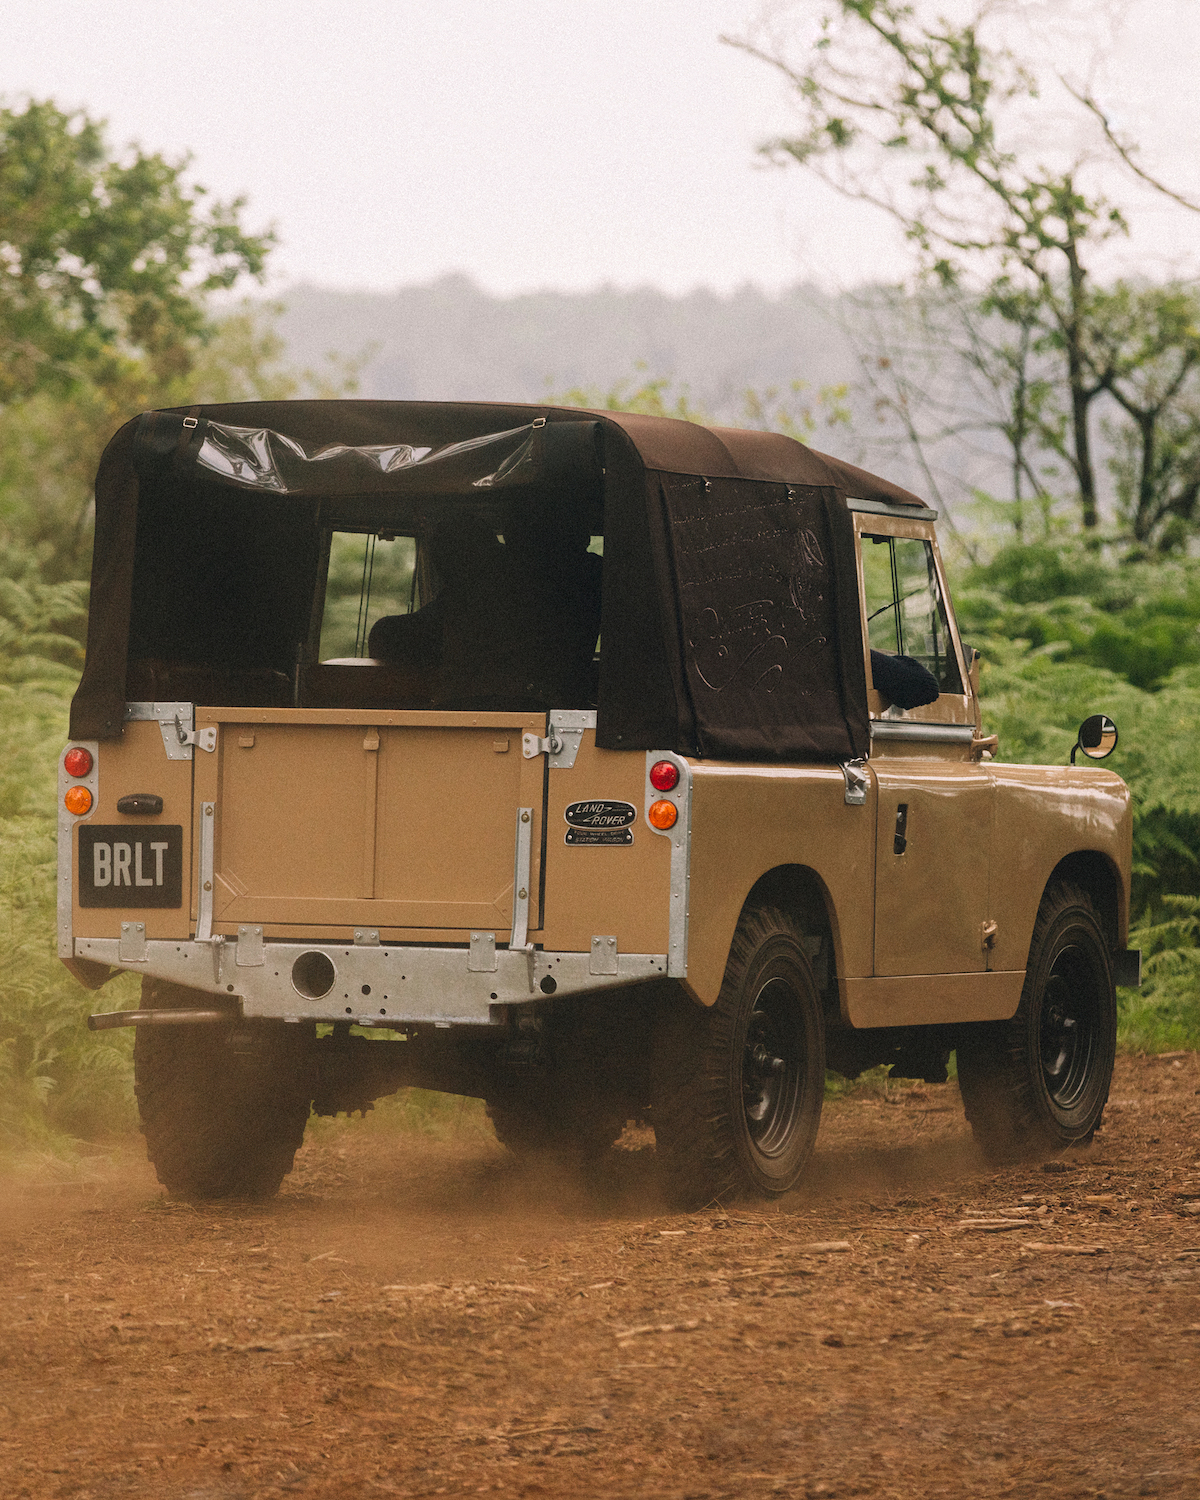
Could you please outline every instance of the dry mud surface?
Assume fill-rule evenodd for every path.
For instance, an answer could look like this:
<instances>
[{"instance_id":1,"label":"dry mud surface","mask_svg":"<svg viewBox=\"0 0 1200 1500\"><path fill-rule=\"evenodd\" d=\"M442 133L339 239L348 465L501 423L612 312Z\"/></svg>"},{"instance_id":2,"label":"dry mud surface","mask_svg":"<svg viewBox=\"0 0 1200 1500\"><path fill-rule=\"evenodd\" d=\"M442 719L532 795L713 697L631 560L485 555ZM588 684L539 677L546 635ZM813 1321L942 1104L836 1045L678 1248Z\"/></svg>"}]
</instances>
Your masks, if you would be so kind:
<instances>
[{"instance_id":1,"label":"dry mud surface","mask_svg":"<svg viewBox=\"0 0 1200 1500\"><path fill-rule=\"evenodd\" d=\"M1193 1056L1120 1060L1104 1131L1088 1151L996 1172L972 1148L955 1086L863 1090L829 1104L807 1183L783 1202L669 1216L655 1195L651 1150L622 1150L593 1184L517 1165L478 1126L442 1142L346 1122L314 1131L280 1197L273 1204L194 1207L167 1201L133 1147L67 1182L25 1175L1 1180L0 1496L195 1500L449 1495L923 1497L1200 1495L1200 1060Z\"/></svg>"}]
</instances>

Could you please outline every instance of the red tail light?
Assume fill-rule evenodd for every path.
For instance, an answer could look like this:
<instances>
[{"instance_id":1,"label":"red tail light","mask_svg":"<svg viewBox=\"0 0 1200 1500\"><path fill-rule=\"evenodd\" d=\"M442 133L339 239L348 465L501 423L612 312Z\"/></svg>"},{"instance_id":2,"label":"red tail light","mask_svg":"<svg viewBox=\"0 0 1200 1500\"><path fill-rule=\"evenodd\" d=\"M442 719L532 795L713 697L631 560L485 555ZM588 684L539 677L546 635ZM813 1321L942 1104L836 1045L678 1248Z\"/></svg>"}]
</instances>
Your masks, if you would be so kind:
<instances>
[{"instance_id":1,"label":"red tail light","mask_svg":"<svg viewBox=\"0 0 1200 1500\"><path fill-rule=\"evenodd\" d=\"M93 758L90 752L82 747L77 746L69 749L64 756L63 765L67 773L73 777L80 778L87 776L91 772L93 765Z\"/></svg>"},{"instance_id":2,"label":"red tail light","mask_svg":"<svg viewBox=\"0 0 1200 1500\"><path fill-rule=\"evenodd\" d=\"M649 773L651 785L658 791L672 791L679 782L679 771L677 766L670 761L662 760L655 763Z\"/></svg>"}]
</instances>

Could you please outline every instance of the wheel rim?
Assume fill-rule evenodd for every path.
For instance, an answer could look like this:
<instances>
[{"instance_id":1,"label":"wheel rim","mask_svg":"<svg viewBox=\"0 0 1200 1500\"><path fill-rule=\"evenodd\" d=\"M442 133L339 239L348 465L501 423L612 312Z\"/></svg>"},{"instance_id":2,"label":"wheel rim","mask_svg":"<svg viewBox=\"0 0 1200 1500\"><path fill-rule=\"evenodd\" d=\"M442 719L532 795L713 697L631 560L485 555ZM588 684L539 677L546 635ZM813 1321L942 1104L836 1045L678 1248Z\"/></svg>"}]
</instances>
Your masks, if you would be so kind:
<instances>
[{"instance_id":1,"label":"wheel rim","mask_svg":"<svg viewBox=\"0 0 1200 1500\"><path fill-rule=\"evenodd\" d=\"M1098 1045L1103 1004L1102 984L1084 950L1075 944L1064 947L1055 958L1045 990L1041 1012L1039 1046L1042 1080L1050 1102L1059 1110L1068 1111L1077 1105L1089 1086Z\"/></svg>"},{"instance_id":2,"label":"wheel rim","mask_svg":"<svg viewBox=\"0 0 1200 1500\"><path fill-rule=\"evenodd\" d=\"M785 1153L791 1146L800 1112L803 1084L803 1047L795 1016L795 995L787 981L776 978L765 982L758 993L747 1025L742 1063L742 1097L745 1126L752 1148L762 1158L775 1158Z\"/></svg>"}]
</instances>

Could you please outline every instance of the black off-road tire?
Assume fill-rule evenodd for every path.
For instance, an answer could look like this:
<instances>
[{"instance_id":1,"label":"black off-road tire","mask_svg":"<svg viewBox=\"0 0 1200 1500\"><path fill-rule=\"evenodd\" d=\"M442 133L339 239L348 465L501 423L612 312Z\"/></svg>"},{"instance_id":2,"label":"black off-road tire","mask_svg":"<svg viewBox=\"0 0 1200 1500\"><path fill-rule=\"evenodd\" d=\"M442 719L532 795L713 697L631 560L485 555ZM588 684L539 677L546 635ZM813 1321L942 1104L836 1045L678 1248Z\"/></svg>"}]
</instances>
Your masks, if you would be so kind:
<instances>
[{"instance_id":1,"label":"black off-road tire","mask_svg":"<svg viewBox=\"0 0 1200 1500\"><path fill-rule=\"evenodd\" d=\"M309 1115L311 1089L295 1028L265 1027L249 1036L249 1045L234 1045L234 1025L139 1026L134 1047L135 1087L142 1129L159 1182L175 1196L195 1200L234 1198L260 1200L272 1197L291 1168ZM185 1007L212 1001L182 987L151 980L143 982L143 1005L147 1008Z\"/></svg>"},{"instance_id":2,"label":"black off-road tire","mask_svg":"<svg viewBox=\"0 0 1200 1500\"><path fill-rule=\"evenodd\" d=\"M821 1003L801 933L785 913L772 907L744 911L736 930L720 995L712 1008L704 1009L680 994L665 1006L654 1040L655 1093L652 1112L661 1177L667 1198L676 1207L695 1210L721 1199L743 1195L778 1196L795 1186L812 1152L823 1103L825 1071L824 1028Z\"/></svg>"},{"instance_id":3,"label":"black off-road tire","mask_svg":"<svg viewBox=\"0 0 1200 1500\"><path fill-rule=\"evenodd\" d=\"M1021 1002L1013 1020L972 1026L960 1035L957 1048L958 1079L974 1137L990 1160L1004 1162L1053 1153L1089 1142L1100 1124L1110 1088L1116 1048L1116 1004L1110 951L1102 923L1089 896L1074 885L1058 882L1048 888L1037 914Z\"/></svg>"}]
</instances>

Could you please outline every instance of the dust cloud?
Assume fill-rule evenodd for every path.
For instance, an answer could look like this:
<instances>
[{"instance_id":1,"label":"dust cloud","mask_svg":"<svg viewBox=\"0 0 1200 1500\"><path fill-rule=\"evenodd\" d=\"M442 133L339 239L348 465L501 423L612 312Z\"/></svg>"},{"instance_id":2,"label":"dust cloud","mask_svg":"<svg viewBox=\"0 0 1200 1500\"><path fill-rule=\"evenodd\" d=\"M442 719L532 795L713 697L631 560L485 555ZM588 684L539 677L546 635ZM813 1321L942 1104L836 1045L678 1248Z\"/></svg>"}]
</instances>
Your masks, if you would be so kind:
<instances>
[{"instance_id":1,"label":"dust cloud","mask_svg":"<svg viewBox=\"0 0 1200 1500\"><path fill-rule=\"evenodd\" d=\"M439 1136L397 1129L394 1116L316 1124L278 1198L268 1204L172 1202L134 1143L69 1164L27 1162L0 1179L0 1258L6 1289L0 1356L0 1494L22 1500L250 1500L301 1495L312 1500L478 1493L626 1497L821 1496L938 1497L1081 1494L1194 1496L1200 1464L1200 1412L1191 1396L1200 1359L1200 1063L1187 1059L1120 1059L1107 1123L1095 1146L1051 1163L989 1169L975 1153L955 1085L859 1089L828 1103L815 1158L801 1188L776 1204L742 1203L671 1215L658 1197L650 1135L631 1130L601 1170L586 1177L513 1160L469 1110Z\"/></svg>"}]
</instances>

